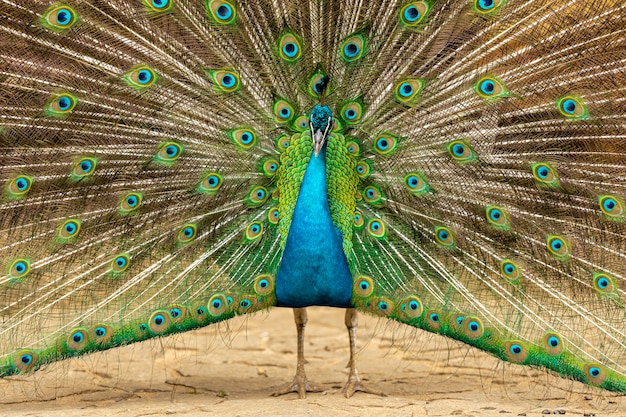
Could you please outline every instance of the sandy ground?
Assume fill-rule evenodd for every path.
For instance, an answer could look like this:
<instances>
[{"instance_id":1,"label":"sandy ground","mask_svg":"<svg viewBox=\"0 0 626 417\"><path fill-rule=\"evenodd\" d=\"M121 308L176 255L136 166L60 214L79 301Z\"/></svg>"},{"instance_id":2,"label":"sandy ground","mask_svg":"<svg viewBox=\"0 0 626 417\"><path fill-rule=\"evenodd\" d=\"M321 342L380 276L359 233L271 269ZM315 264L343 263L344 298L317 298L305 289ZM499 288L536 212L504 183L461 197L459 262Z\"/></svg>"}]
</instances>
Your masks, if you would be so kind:
<instances>
[{"instance_id":1,"label":"sandy ground","mask_svg":"<svg viewBox=\"0 0 626 417\"><path fill-rule=\"evenodd\" d=\"M571 416L626 416L626 398L552 376L543 371L507 364L462 344L400 325L360 315L359 332L359 370L364 383L387 393L387 397L358 393L348 400L341 394L311 393L301 401L295 393L276 398L269 395L291 380L295 371L296 339L291 309L275 309L270 312L167 338L153 340L55 364L29 376L0 380L0 416L215 416L378 416L538 416L562 411ZM342 309L312 308L309 312L305 352L308 362L306 369L310 380L326 389L340 388L347 378L346 364L349 351Z\"/></svg>"}]
</instances>

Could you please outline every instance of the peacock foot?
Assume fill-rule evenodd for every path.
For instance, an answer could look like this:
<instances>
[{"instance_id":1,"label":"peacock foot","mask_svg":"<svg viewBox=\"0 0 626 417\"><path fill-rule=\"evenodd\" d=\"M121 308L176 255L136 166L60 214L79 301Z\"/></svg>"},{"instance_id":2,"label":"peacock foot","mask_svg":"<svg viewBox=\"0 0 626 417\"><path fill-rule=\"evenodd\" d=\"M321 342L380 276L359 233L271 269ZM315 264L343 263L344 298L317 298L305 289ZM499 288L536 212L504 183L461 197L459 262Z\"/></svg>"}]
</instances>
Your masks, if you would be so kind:
<instances>
[{"instance_id":1,"label":"peacock foot","mask_svg":"<svg viewBox=\"0 0 626 417\"><path fill-rule=\"evenodd\" d=\"M274 392L270 395L275 397L293 392L297 392L300 399L304 399L307 392L323 392L323 390L318 386L309 383L308 379L304 373L296 373L293 382L289 384L287 384L285 388Z\"/></svg>"},{"instance_id":2,"label":"peacock foot","mask_svg":"<svg viewBox=\"0 0 626 417\"><path fill-rule=\"evenodd\" d=\"M325 391L324 394L331 394L339 391L343 393L346 398L350 398L357 391L380 396L386 397L388 395L386 393L366 387L361 381L357 373L351 373L345 385L339 390L333 390Z\"/></svg>"}]
</instances>

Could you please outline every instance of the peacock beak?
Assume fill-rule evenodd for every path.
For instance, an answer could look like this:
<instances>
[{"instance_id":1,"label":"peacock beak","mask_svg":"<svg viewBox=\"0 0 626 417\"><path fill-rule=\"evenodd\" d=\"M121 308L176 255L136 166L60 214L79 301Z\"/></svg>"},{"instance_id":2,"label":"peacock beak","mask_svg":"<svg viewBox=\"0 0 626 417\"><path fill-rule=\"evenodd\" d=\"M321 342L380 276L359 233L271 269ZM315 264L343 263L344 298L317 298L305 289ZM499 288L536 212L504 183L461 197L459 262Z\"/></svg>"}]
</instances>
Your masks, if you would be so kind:
<instances>
[{"instance_id":1,"label":"peacock beak","mask_svg":"<svg viewBox=\"0 0 626 417\"><path fill-rule=\"evenodd\" d=\"M325 133L319 130L315 132L314 133L313 137L314 153L316 157L317 157L324 145L326 137Z\"/></svg>"}]
</instances>

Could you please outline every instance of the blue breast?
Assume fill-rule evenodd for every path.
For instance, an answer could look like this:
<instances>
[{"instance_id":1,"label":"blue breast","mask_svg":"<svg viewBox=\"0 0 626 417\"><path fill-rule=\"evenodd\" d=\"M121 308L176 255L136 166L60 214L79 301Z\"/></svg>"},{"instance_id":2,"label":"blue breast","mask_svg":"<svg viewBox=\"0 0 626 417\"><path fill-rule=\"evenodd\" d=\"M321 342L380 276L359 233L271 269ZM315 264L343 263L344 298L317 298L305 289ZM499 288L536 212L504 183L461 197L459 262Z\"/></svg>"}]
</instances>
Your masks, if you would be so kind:
<instances>
[{"instance_id":1,"label":"blue breast","mask_svg":"<svg viewBox=\"0 0 626 417\"><path fill-rule=\"evenodd\" d=\"M351 308L352 279L342 247L343 238L339 229L332 223L327 194L325 149L323 149L317 158L313 153L307 167L294 212L281 263L276 279L276 289L277 305L285 307L327 306Z\"/></svg>"}]
</instances>

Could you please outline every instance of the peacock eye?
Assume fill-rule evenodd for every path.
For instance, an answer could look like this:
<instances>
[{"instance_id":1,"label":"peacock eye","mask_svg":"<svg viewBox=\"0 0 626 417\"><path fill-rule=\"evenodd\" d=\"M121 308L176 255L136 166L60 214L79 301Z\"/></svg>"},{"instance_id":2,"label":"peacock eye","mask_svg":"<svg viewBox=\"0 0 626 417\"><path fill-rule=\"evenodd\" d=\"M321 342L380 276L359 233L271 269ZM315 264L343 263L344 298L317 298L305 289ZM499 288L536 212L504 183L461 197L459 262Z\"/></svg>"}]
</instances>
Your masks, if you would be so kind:
<instances>
[{"instance_id":1,"label":"peacock eye","mask_svg":"<svg viewBox=\"0 0 626 417\"><path fill-rule=\"evenodd\" d=\"M46 113L49 115L58 117L63 118L68 116L70 112L74 109L77 103L77 100L75 96L69 93L61 93L52 96L46 108Z\"/></svg>"},{"instance_id":2,"label":"peacock eye","mask_svg":"<svg viewBox=\"0 0 626 417\"><path fill-rule=\"evenodd\" d=\"M363 106L361 102L354 100L356 101L349 101L344 103L341 108L339 113L343 120L347 125L354 125L360 122L363 115Z\"/></svg>"},{"instance_id":3,"label":"peacock eye","mask_svg":"<svg viewBox=\"0 0 626 417\"><path fill-rule=\"evenodd\" d=\"M495 77L490 76L486 76L477 81L474 87L475 92L482 98L490 101L494 101L500 98L509 96L509 93L504 84L501 80Z\"/></svg>"},{"instance_id":4,"label":"peacock eye","mask_svg":"<svg viewBox=\"0 0 626 417\"><path fill-rule=\"evenodd\" d=\"M556 106L561 114L568 119L575 120L583 120L589 118L589 112L582 98L571 96L566 96L557 100Z\"/></svg>"},{"instance_id":5,"label":"peacock eye","mask_svg":"<svg viewBox=\"0 0 626 417\"><path fill-rule=\"evenodd\" d=\"M61 33L73 26L77 20L77 15L75 11L72 7L65 5L56 5L48 9L42 16L42 22L44 26L54 31Z\"/></svg>"},{"instance_id":6,"label":"peacock eye","mask_svg":"<svg viewBox=\"0 0 626 417\"><path fill-rule=\"evenodd\" d=\"M211 16L216 23L223 25L228 25L234 23L236 19L237 10L235 6L232 2L223 0L207 0L207 7Z\"/></svg>"},{"instance_id":7,"label":"peacock eye","mask_svg":"<svg viewBox=\"0 0 626 417\"><path fill-rule=\"evenodd\" d=\"M190 242L195 239L197 231L196 224L186 224L182 226L179 230L177 237L179 243L186 243Z\"/></svg>"},{"instance_id":8,"label":"peacock eye","mask_svg":"<svg viewBox=\"0 0 626 417\"><path fill-rule=\"evenodd\" d=\"M488 15L495 12L505 4L506 0L474 0L473 4L474 10L478 13L482 15Z\"/></svg>"},{"instance_id":9,"label":"peacock eye","mask_svg":"<svg viewBox=\"0 0 626 417\"><path fill-rule=\"evenodd\" d=\"M278 43L279 53L280 57L287 62L292 63L296 62L302 55L302 50L300 42L296 36L292 32L287 32L281 36Z\"/></svg>"},{"instance_id":10,"label":"peacock eye","mask_svg":"<svg viewBox=\"0 0 626 417\"><path fill-rule=\"evenodd\" d=\"M429 2L425 1L415 1L405 5L400 11L400 21L403 25L407 27L412 28L418 27L422 23L423 23L431 8Z\"/></svg>"},{"instance_id":11,"label":"peacock eye","mask_svg":"<svg viewBox=\"0 0 626 417\"><path fill-rule=\"evenodd\" d=\"M462 139L451 141L447 146L447 148L450 155L455 162L462 164L470 162L473 162L477 160L477 156L473 149L468 142Z\"/></svg>"},{"instance_id":12,"label":"peacock eye","mask_svg":"<svg viewBox=\"0 0 626 417\"><path fill-rule=\"evenodd\" d=\"M241 85L239 74L233 70L229 69L220 69L218 70L209 70L208 73L218 93L231 93L236 91L240 89Z\"/></svg>"},{"instance_id":13,"label":"peacock eye","mask_svg":"<svg viewBox=\"0 0 626 417\"><path fill-rule=\"evenodd\" d=\"M128 84L130 86L138 90L146 89L154 84L157 78L155 71L151 68L145 65L138 65L130 69L125 75L124 79Z\"/></svg>"},{"instance_id":14,"label":"peacock eye","mask_svg":"<svg viewBox=\"0 0 626 417\"><path fill-rule=\"evenodd\" d=\"M399 81L396 85L394 92L394 99L400 103L408 105L413 106L420 94L424 87L424 80L417 78L410 78Z\"/></svg>"},{"instance_id":15,"label":"peacock eye","mask_svg":"<svg viewBox=\"0 0 626 417\"><path fill-rule=\"evenodd\" d=\"M364 36L359 34L354 34L345 39L341 46L340 52L343 59L346 63L350 63L354 62L358 60L364 56L365 52L366 41Z\"/></svg>"},{"instance_id":16,"label":"peacock eye","mask_svg":"<svg viewBox=\"0 0 626 417\"><path fill-rule=\"evenodd\" d=\"M162 13L170 11L172 9L173 1L175 0L143 0L144 3L148 10L154 13Z\"/></svg>"},{"instance_id":17,"label":"peacock eye","mask_svg":"<svg viewBox=\"0 0 626 417\"><path fill-rule=\"evenodd\" d=\"M292 105L284 99L279 99L274 102L273 107L274 120L278 123L282 124L286 124L291 122L294 117L294 109Z\"/></svg>"}]
</instances>

